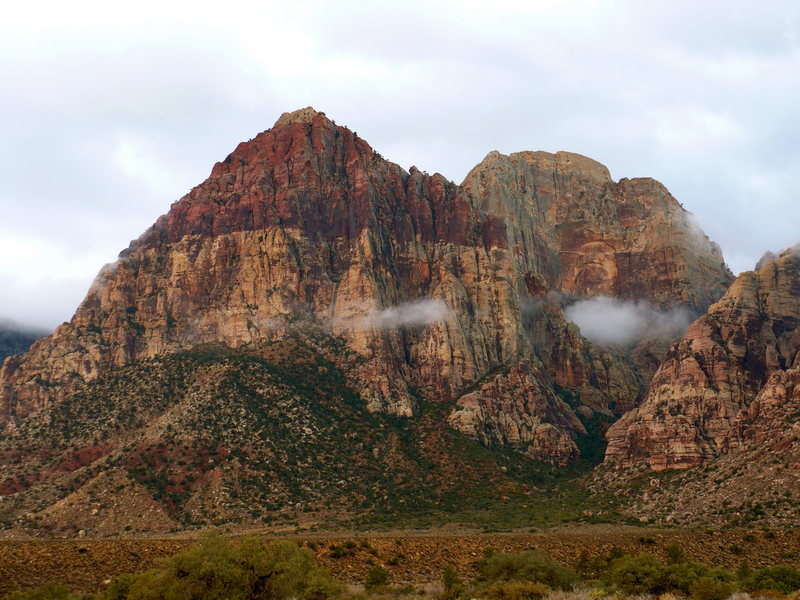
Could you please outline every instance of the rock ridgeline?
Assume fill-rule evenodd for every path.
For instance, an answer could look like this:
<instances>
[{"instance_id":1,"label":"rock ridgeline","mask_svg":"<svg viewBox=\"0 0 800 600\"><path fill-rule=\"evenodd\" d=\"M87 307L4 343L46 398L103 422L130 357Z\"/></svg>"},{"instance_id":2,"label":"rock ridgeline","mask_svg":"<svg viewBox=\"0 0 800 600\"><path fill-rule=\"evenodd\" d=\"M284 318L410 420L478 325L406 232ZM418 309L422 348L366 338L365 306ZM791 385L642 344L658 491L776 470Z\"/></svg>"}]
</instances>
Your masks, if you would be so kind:
<instances>
[{"instance_id":1,"label":"rock ridgeline","mask_svg":"<svg viewBox=\"0 0 800 600\"><path fill-rule=\"evenodd\" d=\"M72 395L89 381L126 365L210 343L259 346L309 329L344 339L350 354L339 359L369 410L413 417L421 400L454 403L448 422L465 434L490 446L509 445L535 458L563 464L577 456L576 438L586 433L582 418L595 412L611 417L636 405L647 384L653 360L637 362L637 352L617 353L593 346L563 317L563 299L602 296L642 301L664 308L683 307L701 315L733 281L719 250L692 222L689 215L661 184L650 179L612 180L605 166L583 156L562 152L490 153L460 184L388 162L353 132L310 108L283 115L272 128L239 145L225 160L215 165L209 178L188 193L101 273L72 318L21 356L7 359L0 370L0 425L11 433L26 419ZM668 378L667 367L662 367L659 382Z\"/></svg>"},{"instance_id":2,"label":"rock ridgeline","mask_svg":"<svg viewBox=\"0 0 800 600\"><path fill-rule=\"evenodd\" d=\"M785 439L789 445L800 444L800 431L797 416L800 410L800 252L795 249L761 259L757 271L746 272L739 276L722 299L710 307L707 313L692 325L659 369L642 404L625 415L608 432L607 462L622 466L646 465L655 470L690 467L767 440Z\"/></svg>"}]
</instances>

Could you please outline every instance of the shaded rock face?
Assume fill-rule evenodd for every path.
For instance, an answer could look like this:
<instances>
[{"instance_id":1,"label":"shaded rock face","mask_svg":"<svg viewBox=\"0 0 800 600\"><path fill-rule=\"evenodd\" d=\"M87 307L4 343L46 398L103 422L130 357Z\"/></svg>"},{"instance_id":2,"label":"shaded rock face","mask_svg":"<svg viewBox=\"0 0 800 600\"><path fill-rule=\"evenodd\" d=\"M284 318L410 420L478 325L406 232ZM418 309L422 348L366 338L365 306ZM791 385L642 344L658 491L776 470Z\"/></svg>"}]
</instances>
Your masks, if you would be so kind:
<instances>
[{"instance_id":1,"label":"shaded rock face","mask_svg":"<svg viewBox=\"0 0 800 600\"><path fill-rule=\"evenodd\" d=\"M539 303L527 304L524 317L534 354L542 363L540 371L545 373L556 388L573 391L582 405L611 416L628 410L637 404L649 378L646 373L647 365L637 363L634 353L627 354L623 349L606 349L595 346L582 337L579 328L567 321L563 311L563 302L544 299Z\"/></svg>"},{"instance_id":2,"label":"shaded rock face","mask_svg":"<svg viewBox=\"0 0 800 600\"><path fill-rule=\"evenodd\" d=\"M781 419L786 403L796 402L796 368L800 361L800 259L796 252L787 252L778 258L764 263L759 270L742 274L720 301L690 327L682 340L671 349L670 355L658 371L641 406L628 413L609 430L606 461L621 466L644 464L655 470L693 466L738 447L774 428L783 429L796 421Z\"/></svg>"},{"instance_id":3,"label":"shaded rock face","mask_svg":"<svg viewBox=\"0 0 800 600\"><path fill-rule=\"evenodd\" d=\"M586 430L569 406L556 396L551 387L543 384L541 374L535 372L528 363L524 362L508 371L491 375L474 390L460 397L457 402L457 409L449 417L450 425L487 446L499 445L513 447L534 458L547 457L550 461L562 464L580 455L573 438L586 434Z\"/></svg>"},{"instance_id":4,"label":"shaded rock face","mask_svg":"<svg viewBox=\"0 0 800 600\"><path fill-rule=\"evenodd\" d=\"M552 385L575 388L587 406L608 412L634 406L647 380L635 363L592 347L563 317L562 304L546 302L549 291L578 296L606 295L645 300L659 306L685 306L701 312L725 290L731 278L716 247L692 225L688 215L660 184L648 179L612 181L605 167L578 154L529 152L505 156L491 152L458 187L441 176L405 170L383 158L354 133L310 108L283 115L273 128L244 143L213 169L209 178L186 195L100 274L72 320L32 346L27 354L7 360L0 371L0 421L8 430L51 403L62 401L87 381L121 366L214 341L233 347L262 344L308 328L343 338L352 354L340 359L370 410L414 416L418 400L455 401L482 377L504 367L526 376L507 377L456 406L452 424L488 444L511 444L543 459L563 462L576 454L571 440L582 427L569 406L553 401ZM527 307L544 299L548 309L527 317Z\"/></svg>"},{"instance_id":5,"label":"shaded rock face","mask_svg":"<svg viewBox=\"0 0 800 600\"><path fill-rule=\"evenodd\" d=\"M739 413L736 424L726 442L727 448L739 448L761 443L781 441L784 449L793 445L796 450L800 450L800 359L795 359L796 367L787 371L779 371L772 374L755 399L746 410Z\"/></svg>"}]
</instances>

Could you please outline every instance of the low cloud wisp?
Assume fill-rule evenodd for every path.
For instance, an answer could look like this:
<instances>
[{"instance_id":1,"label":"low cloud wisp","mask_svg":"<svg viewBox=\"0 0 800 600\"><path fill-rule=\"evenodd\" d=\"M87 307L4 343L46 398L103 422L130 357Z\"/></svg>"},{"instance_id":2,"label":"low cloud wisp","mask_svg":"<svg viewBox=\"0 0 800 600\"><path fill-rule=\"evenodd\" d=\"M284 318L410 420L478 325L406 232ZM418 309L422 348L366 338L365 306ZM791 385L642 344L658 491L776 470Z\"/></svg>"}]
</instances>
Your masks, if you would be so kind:
<instances>
[{"instance_id":1,"label":"low cloud wisp","mask_svg":"<svg viewBox=\"0 0 800 600\"><path fill-rule=\"evenodd\" d=\"M371 308L366 315L350 318L336 319L333 324L339 327L352 330L375 329L394 329L413 326L427 325L445 320L451 314L448 306L440 299L425 298L403 303L382 309Z\"/></svg>"},{"instance_id":2,"label":"low cloud wisp","mask_svg":"<svg viewBox=\"0 0 800 600\"><path fill-rule=\"evenodd\" d=\"M663 311L655 308L646 302L621 301L607 297L597 297L576 302L565 309L566 318L579 327L583 336L592 342L602 346L623 346L654 335L671 334L677 336L684 332L692 321L692 316L688 310L681 308Z\"/></svg>"},{"instance_id":3,"label":"low cloud wisp","mask_svg":"<svg viewBox=\"0 0 800 600\"><path fill-rule=\"evenodd\" d=\"M446 304L440 299L423 299L415 301L404 303L378 311L371 311L367 317L370 327L382 329L392 329L405 326L426 325L444 320L449 315L449 310Z\"/></svg>"}]
</instances>

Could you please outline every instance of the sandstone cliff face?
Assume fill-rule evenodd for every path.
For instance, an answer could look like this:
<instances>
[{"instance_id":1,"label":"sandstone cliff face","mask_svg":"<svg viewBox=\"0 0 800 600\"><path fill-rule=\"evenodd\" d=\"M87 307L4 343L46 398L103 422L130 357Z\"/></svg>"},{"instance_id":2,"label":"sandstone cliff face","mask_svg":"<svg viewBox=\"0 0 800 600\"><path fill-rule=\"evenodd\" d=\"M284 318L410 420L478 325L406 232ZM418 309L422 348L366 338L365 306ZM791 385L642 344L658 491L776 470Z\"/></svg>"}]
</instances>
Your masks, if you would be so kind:
<instances>
[{"instance_id":1,"label":"sandstone cliff face","mask_svg":"<svg viewBox=\"0 0 800 600\"><path fill-rule=\"evenodd\" d=\"M462 185L467 193L482 210L503 218L507 226L508 246L515 255L520 268L543 276L550 288L581 297L606 296L629 299L643 299L662 306L684 305L702 312L725 292L732 278L723 261L719 248L704 235L663 185L651 179L624 179L614 183L604 166L588 158L570 153L521 152L506 156L493 152L470 172Z\"/></svg>"},{"instance_id":2,"label":"sandstone cliff face","mask_svg":"<svg viewBox=\"0 0 800 600\"><path fill-rule=\"evenodd\" d=\"M800 360L800 258L796 252L787 252L777 259L765 262L758 271L744 273L737 279L723 298L689 328L684 338L672 348L669 358L660 367L641 406L628 413L608 431L607 462L622 466L645 464L655 470L690 467L744 444L748 437L756 438L780 423L783 430L797 421L780 416L796 395L795 372L791 370Z\"/></svg>"},{"instance_id":3,"label":"sandstone cliff face","mask_svg":"<svg viewBox=\"0 0 800 600\"><path fill-rule=\"evenodd\" d=\"M100 274L72 320L22 356L7 360L0 371L0 423L10 429L46 406L62 400L100 374L134 362L210 342L236 347L279 339L292 332L313 330L344 338L352 354L340 357L370 410L413 416L418 398L454 402L480 378L505 367L527 375L503 379L461 402L450 422L486 444L512 444L544 459L562 462L575 454L571 441L582 429L571 408L552 399L552 384L576 389L586 405L605 411L633 406L644 383L634 366L590 345L564 319L558 304L527 318L528 308L552 291L579 296L606 295L647 300L659 306L685 306L701 311L727 287L730 277L717 248L691 224L687 214L660 184L648 179L613 182L601 164L569 153L490 154L460 185L412 169L410 173L383 159L364 140L310 108L281 116L273 128L238 146L205 180L177 203Z\"/></svg>"},{"instance_id":4,"label":"sandstone cliff face","mask_svg":"<svg viewBox=\"0 0 800 600\"><path fill-rule=\"evenodd\" d=\"M800 357L794 361L797 366L787 371L778 371L772 375L746 412L741 412L728 440L728 446L734 448L750 444L783 439L786 444L800 444Z\"/></svg>"}]
</instances>

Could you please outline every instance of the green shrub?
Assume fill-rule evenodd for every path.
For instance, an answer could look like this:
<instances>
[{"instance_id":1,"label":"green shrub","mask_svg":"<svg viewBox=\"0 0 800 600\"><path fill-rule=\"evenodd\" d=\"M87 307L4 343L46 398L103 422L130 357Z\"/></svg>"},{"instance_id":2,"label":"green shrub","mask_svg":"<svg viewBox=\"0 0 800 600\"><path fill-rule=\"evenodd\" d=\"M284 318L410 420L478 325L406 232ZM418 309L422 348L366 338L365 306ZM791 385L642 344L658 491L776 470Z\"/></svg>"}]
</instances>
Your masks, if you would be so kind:
<instances>
[{"instance_id":1,"label":"green shrub","mask_svg":"<svg viewBox=\"0 0 800 600\"><path fill-rule=\"evenodd\" d=\"M369 570L366 576L365 585L367 589L371 589L387 585L389 581L389 571L382 566L376 565Z\"/></svg>"},{"instance_id":2,"label":"green shrub","mask_svg":"<svg viewBox=\"0 0 800 600\"><path fill-rule=\"evenodd\" d=\"M664 570L664 587L665 591L679 592L686 595L690 594L691 586L702 577L710 576L709 568L694 562L686 561L681 563L667 565ZM731 578L730 577L721 576L716 579L726 580Z\"/></svg>"},{"instance_id":3,"label":"green shrub","mask_svg":"<svg viewBox=\"0 0 800 600\"><path fill-rule=\"evenodd\" d=\"M681 547L676 544L672 544L666 548L667 558L668 564L680 564L686 561L684 552Z\"/></svg>"},{"instance_id":4,"label":"green shrub","mask_svg":"<svg viewBox=\"0 0 800 600\"><path fill-rule=\"evenodd\" d=\"M389 581L389 571L388 571L379 565L376 565L367 572L367 576L364 582L364 586L369 590L388 585Z\"/></svg>"},{"instance_id":5,"label":"green shrub","mask_svg":"<svg viewBox=\"0 0 800 600\"><path fill-rule=\"evenodd\" d=\"M546 585L539 583L524 581L497 581L482 590L480 597L486 600L539 600L545 597L550 590Z\"/></svg>"},{"instance_id":6,"label":"green shrub","mask_svg":"<svg viewBox=\"0 0 800 600\"><path fill-rule=\"evenodd\" d=\"M440 597L443 600L454 600L463 596L466 594L466 587L456 570L452 565L448 565L445 569L442 576L442 583L443 591Z\"/></svg>"},{"instance_id":7,"label":"green shrub","mask_svg":"<svg viewBox=\"0 0 800 600\"><path fill-rule=\"evenodd\" d=\"M112 579L103 596L104 600L125 600L128 596L129 591L139 576L134 574L127 573L117 576Z\"/></svg>"},{"instance_id":8,"label":"green shrub","mask_svg":"<svg viewBox=\"0 0 800 600\"><path fill-rule=\"evenodd\" d=\"M574 569L559 564L553 561L541 551L534 550L517 553L496 553L479 561L478 566L482 580L489 583L507 581L525 581L544 584L549 587L564 590L571 590L580 579Z\"/></svg>"},{"instance_id":9,"label":"green shrub","mask_svg":"<svg viewBox=\"0 0 800 600\"><path fill-rule=\"evenodd\" d=\"M668 551L668 564L664 565L658 558L650 554L642 554L635 556L624 556L611 562L603 578L606 585L630 595L643 594L659 594L671 592L698 597L707 595L700 600L715 600L714 594L727 593L726 597L734 591L734 577L729 571L722 569L712 569L695 562L686 560L678 548L674 546L675 550Z\"/></svg>"},{"instance_id":10,"label":"green shrub","mask_svg":"<svg viewBox=\"0 0 800 600\"><path fill-rule=\"evenodd\" d=\"M613 561L606 575L606 581L614 587L628 594L659 594L667 591L667 578L665 568L655 556L650 554L642 554L637 556L624 556Z\"/></svg>"},{"instance_id":11,"label":"green shrub","mask_svg":"<svg viewBox=\"0 0 800 600\"><path fill-rule=\"evenodd\" d=\"M786 565L778 565L778 566L762 568L757 571L754 576L752 585L754 590L773 590L788 594L800 589L800 570L794 567Z\"/></svg>"},{"instance_id":12,"label":"green shrub","mask_svg":"<svg viewBox=\"0 0 800 600\"><path fill-rule=\"evenodd\" d=\"M340 594L344 588L319 566L310 552L289 541L281 540L264 545L260 539L253 537L245 538L236 546L232 546L218 534L212 534L201 543L168 559L163 567L138 575L126 575L114 578L104 596L108 600L230 600L258 599L281 600L288 598L297 598L301 600L323 600Z\"/></svg>"},{"instance_id":13,"label":"green shrub","mask_svg":"<svg viewBox=\"0 0 800 600\"><path fill-rule=\"evenodd\" d=\"M735 591L734 587L731 583L710 577L701 577L691 584L690 589L690 594L693 600L725 600L731 596Z\"/></svg>"},{"instance_id":14,"label":"green shrub","mask_svg":"<svg viewBox=\"0 0 800 600\"><path fill-rule=\"evenodd\" d=\"M752 569L747 562L742 562L739 566L736 572L736 579L742 582L752 580L754 574Z\"/></svg>"},{"instance_id":15,"label":"green shrub","mask_svg":"<svg viewBox=\"0 0 800 600\"><path fill-rule=\"evenodd\" d=\"M355 555L357 549L355 544L351 542L350 544L346 543L343 545L338 545L334 544L330 546L330 550L329 555L332 558L340 558Z\"/></svg>"},{"instance_id":16,"label":"green shrub","mask_svg":"<svg viewBox=\"0 0 800 600\"><path fill-rule=\"evenodd\" d=\"M649 536L640 536L638 540L640 543L650 545L654 545L657 543L655 539Z\"/></svg>"}]
</instances>

